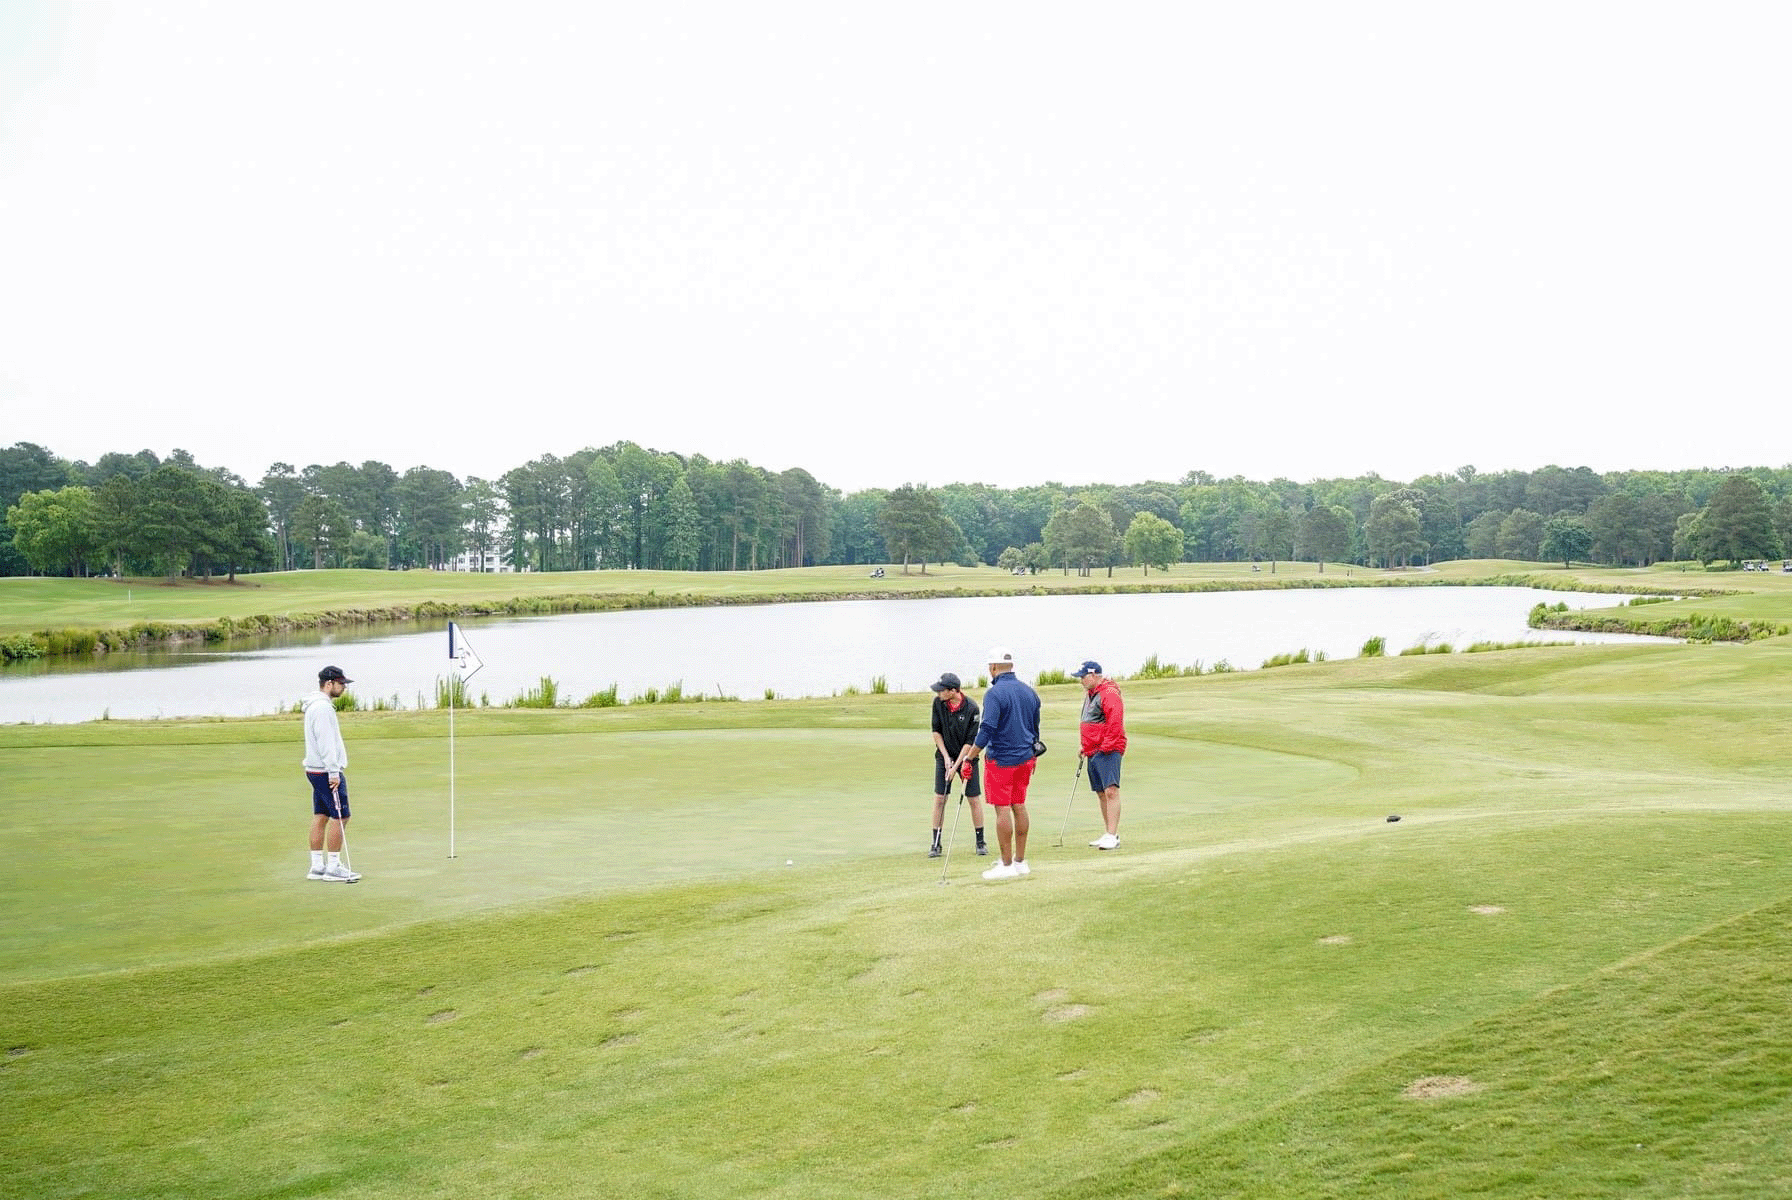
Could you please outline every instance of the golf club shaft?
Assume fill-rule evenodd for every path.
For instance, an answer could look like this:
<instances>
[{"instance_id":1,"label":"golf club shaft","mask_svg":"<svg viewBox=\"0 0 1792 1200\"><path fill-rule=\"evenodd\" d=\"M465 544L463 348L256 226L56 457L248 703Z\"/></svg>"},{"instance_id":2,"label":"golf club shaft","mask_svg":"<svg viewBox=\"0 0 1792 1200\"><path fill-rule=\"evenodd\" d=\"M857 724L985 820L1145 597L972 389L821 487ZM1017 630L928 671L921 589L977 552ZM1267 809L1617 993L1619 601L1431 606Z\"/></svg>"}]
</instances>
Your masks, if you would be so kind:
<instances>
[{"instance_id":1,"label":"golf club shaft","mask_svg":"<svg viewBox=\"0 0 1792 1200\"><path fill-rule=\"evenodd\" d=\"M959 815L962 810L966 785L961 779L958 791L958 801L955 807L951 833L947 842L946 851L942 865L941 882L945 883L949 865L952 846L955 841L956 829L959 822ZM948 799L951 793L951 780L948 778Z\"/></svg>"},{"instance_id":2,"label":"golf club shaft","mask_svg":"<svg viewBox=\"0 0 1792 1200\"><path fill-rule=\"evenodd\" d=\"M1083 756L1079 755L1076 771L1067 805L1064 823L1056 843L1060 848L1067 831L1076 793L1085 761Z\"/></svg>"},{"instance_id":3,"label":"golf club shaft","mask_svg":"<svg viewBox=\"0 0 1792 1200\"><path fill-rule=\"evenodd\" d=\"M343 817L339 792L336 786L331 786L331 794L336 813L336 817L341 843L340 857L342 862L351 869L348 842L346 834L346 821Z\"/></svg>"}]
</instances>

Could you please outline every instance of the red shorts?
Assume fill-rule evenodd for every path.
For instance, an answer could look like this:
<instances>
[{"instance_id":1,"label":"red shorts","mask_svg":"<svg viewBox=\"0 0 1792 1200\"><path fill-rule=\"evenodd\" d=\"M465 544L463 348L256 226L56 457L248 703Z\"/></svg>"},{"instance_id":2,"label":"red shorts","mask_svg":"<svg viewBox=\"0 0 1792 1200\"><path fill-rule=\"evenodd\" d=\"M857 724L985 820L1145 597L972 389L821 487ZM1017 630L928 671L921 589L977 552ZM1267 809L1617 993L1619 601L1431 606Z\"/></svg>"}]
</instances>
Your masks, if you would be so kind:
<instances>
[{"instance_id":1,"label":"red shorts","mask_svg":"<svg viewBox=\"0 0 1792 1200\"><path fill-rule=\"evenodd\" d=\"M1004 767L986 759L984 775L984 798L987 803L998 807L1025 804L1027 797L1027 791L1037 759L1029 759L1015 766Z\"/></svg>"}]
</instances>

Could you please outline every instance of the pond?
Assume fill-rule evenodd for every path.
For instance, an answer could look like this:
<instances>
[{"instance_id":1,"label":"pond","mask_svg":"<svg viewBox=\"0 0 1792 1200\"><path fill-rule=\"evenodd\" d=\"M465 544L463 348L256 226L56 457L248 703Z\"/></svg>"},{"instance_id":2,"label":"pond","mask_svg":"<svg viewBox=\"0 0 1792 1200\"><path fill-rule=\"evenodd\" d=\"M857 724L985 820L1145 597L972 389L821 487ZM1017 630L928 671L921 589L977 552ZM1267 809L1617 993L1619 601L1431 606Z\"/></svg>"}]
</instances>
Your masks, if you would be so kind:
<instances>
[{"instance_id":1,"label":"pond","mask_svg":"<svg viewBox=\"0 0 1792 1200\"><path fill-rule=\"evenodd\" d=\"M1256 669L1268 657L1297 651L1353 658L1369 637L1382 636L1390 656L1414 644L1465 646L1480 641L1639 641L1635 636L1531 630L1527 613L1539 601L1579 608L1613 606L1626 597L1507 587L1427 587L847 601L615 612L467 621L461 626L485 666L468 684L474 701L506 704L550 676L567 704L614 685L622 702L652 689L752 700L870 691L878 678L892 691L921 692L946 669L974 682L992 646L1010 647L1028 681L1047 668L1070 669L1086 657L1100 661L1110 674L1131 674L1152 654L1164 663ZM121 654L82 663L44 661L10 664L0 675L0 723L261 715L284 711L314 690L317 669L334 662L356 680L352 690L363 706L427 707L434 703L435 680L448 674L447 637L438 624L293 635L217 647Z\"/></svg>"}]
</instances>

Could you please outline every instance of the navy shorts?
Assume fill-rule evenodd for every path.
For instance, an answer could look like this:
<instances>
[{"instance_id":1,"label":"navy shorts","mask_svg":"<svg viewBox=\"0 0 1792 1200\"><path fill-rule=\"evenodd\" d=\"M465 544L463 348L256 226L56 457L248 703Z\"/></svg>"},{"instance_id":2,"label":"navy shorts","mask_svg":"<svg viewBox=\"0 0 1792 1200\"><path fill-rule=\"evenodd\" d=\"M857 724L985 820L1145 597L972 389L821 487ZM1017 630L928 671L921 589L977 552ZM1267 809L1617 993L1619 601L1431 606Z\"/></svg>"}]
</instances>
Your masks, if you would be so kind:
<instances>
[{"instance_id":1,"label":"navy shorts","mask_svg":"<svg viewBox=\"0 0 1792 1200\"><path fill-rule=\"evenodd\" d=\"M947 794L946 763L936 750L934 757L934 795L943 796ZM964 796L975 798L981 796L981 775L979 760L971 760L971 776L965 783Z\"/></svg>"},{"instance_id":2,"label":"navy shorts","mask_svg":"<svg viewBox=\"0 0 1792 1200\"><path fill-rule=\"evenodd\" d=\"M1122 752L1107 752L1089 756L1086 761L1088 774L1092 791L1100 793L1111 787L1118 787L1121 780Z\"/></svg>"},{"instance_id":3,"label":"navy shorts","mask_svg":"<svg viewBox=\"0 0 1792 1200\"><path fill-rule=\"evenodd\" d=\"M349 804L349 792L346 772L338 774L339 786L333 797L327 772L306 772L306 778L311 784L313 795L314 815L320 815L348 819L351 815Z\"/></svg>"}]
</instances>

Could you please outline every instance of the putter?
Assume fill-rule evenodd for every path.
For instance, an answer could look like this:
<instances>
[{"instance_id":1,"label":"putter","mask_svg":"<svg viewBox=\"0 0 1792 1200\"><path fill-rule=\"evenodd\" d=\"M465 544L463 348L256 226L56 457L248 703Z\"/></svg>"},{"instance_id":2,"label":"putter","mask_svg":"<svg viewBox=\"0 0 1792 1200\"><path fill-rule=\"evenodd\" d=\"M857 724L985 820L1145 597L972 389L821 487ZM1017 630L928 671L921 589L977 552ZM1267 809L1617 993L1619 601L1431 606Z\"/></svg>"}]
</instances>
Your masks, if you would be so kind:
<instances>
[{"instance_id":1,"label":"putter","mask_svg":"<svg viewBox=\"0 0 1792 1200\"><path fill-rule=\"evenodd\" d=\"M336 811L336 816L341 842L341 849L339 860L345 868L352 872L353 868L349 856L349 847L346 832L346 822L342 815L340 798L336 787L331 787L332 801Z\"/></svg>"},{"instance_id":2,"label":"putter","mask_svg":"<svg viewBox=\"0 0 1792 1200\"><path fill-rule=\"evenodd\" d=\"M1066 813L1063 826L1054 845L1060 849L1063 845L1063 839L1067 831L1069 821L1084 764L1084 756L1079 755L1076 772L1066 809Z\"/></svg>"},{"instance_id":3,"label":"putter","mask_svg":"<svg viewBox=\"0 0 1792 1200\"><path fill-rule=\"evenodd\" d=\"M954 842L960 813L963 807L965 789L969 785L960 778L959 783L957 804L954 809L954 815L951 833L948 838L946 846L946 851L942 865L942 873L937 885L946 885L950 882L947 878L952 847Z\"/></svg>"}]
</instances>

